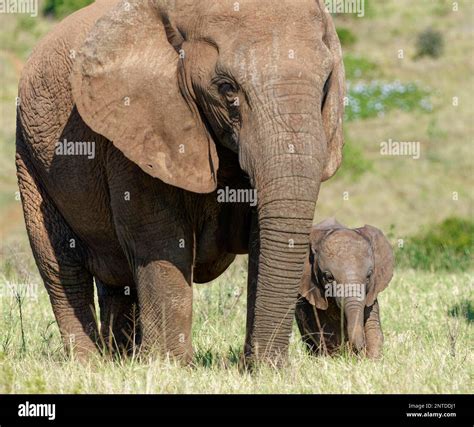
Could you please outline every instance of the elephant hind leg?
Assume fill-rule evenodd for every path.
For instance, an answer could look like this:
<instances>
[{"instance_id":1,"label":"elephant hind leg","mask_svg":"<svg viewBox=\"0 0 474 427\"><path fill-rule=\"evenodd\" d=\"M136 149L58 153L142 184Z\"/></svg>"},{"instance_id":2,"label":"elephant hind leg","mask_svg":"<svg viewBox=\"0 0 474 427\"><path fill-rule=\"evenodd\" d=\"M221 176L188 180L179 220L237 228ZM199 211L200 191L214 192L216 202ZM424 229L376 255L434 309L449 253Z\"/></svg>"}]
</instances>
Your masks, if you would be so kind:
<instances>
[{"instance_id":1,"label":"elephant hind leg","mask_svg":"<svg viewBox=\"0 0 474 427\"><path fill-rule=\"evenodd\" d=\"M92 353L96 353L98 333L94 304L93 279L91 274L85 267L85 253L77 236L73 233L40 184L35 178L26 150L19 141L17 145L16 165L19 187L22 200L25 221L30 243L36 263L49 295L52 306L66 350L74 349L74 353L81 358L86 358Z\"/></svg>"},{"instance_id":2,"label":"elephant hind leg","mask_svg":"<svg viewBox=\"0 0 474 427\"><path fill-rule=\"evenodd\" d=\"M107 285L95 278L97 289L100 309L101 331L100 330L102 344L109 353L131 354L135 348L140 343L141 335L138 314L139 314L137 293L135 287L129 286L120 287Z\"/></svg>"}]
</instances>

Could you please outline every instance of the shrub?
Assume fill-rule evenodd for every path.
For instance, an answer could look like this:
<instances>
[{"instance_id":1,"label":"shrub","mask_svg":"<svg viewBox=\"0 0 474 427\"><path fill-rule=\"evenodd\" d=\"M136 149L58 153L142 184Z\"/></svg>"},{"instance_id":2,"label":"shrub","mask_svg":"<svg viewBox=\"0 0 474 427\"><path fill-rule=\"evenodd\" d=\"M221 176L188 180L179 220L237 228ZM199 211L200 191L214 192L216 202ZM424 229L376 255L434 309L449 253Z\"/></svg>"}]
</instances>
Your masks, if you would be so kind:
<instances>
[{"instance_id":1,"label":"shrub","mask_svg":"<svg viewBox=\"0 0 474 427\"><path fill-rule=\"evenodd\" d=\"M57 18L62 18L92 3L95 0L46 0L43 9L43 14L49 16Z\"/></svg>"},{"instance_id":2,"label":"shrub","mask_svg":"<svg viewBox=\"0 0 474 427\"><path fill-rule=\"evenodd\" d=\"M354 44L357 40L356 36L349 29L345 28L337 28L337 34L339 38L340 42L342 46L350 46Z\"/></svg>"},{"instance_id":3,"label":"shrub","mask_svg":"<svg viewBox=\"0 0 474 427\"><path fill-rule=\"evenodd\" d=\"M463 300L459 303L458 303L448 310L448 313L451 317L464 318L469 324L474 323L474 303L469 300Z\"/></svg>"},{"instance_id":4,"label":"shrub","mask_svg":"<svg viewBox=\"0 0 474 427\"><path fill-rule=\"evenodd\" d=\"M416 269L436 271L434 270L456 271L454 272L465 271L473 268L472 257L474 254L474 222L470 220L455 217L451 217L438 224L429 227L426 231L405 240L404 247L397 250L397 265L404 267L410 267Z\"/></svg>"},{"instance_id":5,"label":"shrub","mask_svg":"<svg viewBox=\"0 0 474 427\"><path fill-rule=\"evenodd\" d=\"M415 57L418 58L425 56L430 56L434 58L440 57L443 51L444 47L444 41L442 33L438 31L428 28L420 33L417 38L416 45L416 53Z\"/></svg>"}]
</instances>

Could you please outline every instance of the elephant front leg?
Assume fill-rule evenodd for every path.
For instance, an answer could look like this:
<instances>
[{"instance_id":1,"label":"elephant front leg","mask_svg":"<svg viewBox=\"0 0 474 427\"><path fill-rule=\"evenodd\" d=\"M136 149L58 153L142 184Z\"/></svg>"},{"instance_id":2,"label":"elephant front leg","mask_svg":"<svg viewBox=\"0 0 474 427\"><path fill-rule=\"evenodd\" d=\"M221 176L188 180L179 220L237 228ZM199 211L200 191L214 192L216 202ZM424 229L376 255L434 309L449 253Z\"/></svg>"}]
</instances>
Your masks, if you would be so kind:
<instances>
[{"instance_id":1,"label":"elephant front leg","mask_svg":"<svg viewBox=\"0 0 474 427\"><path fill-rule=\"evenodd\" d=\"M138 318L138 304L137 295L135 287L130 285L122 287L110 286L106 285L96 278L95 280L97 288L100 311L101 328L100 333L103 347L112 354L118 351L121 354L130 354L134 352L135 347L140 341L141 336Z\"/></svg>"},{"instance_id":2,"label":"elephant front leg","mask_svg":"<svg viewBox=\"0 0 474 427\"><path fill-rule=\"evenodd\" d=\"M47 290L64 345L66 351L74 355L81 360L86 360L92 355L98 354L97 342L98 338L97 320L95 316L93 281L92 276L86 267L87 261L86 251L77 237L57 209L55 205L37 181L27 153L23 147L23 143L20 139L17 143L17 166L19 186L21 194L26 225L31 246L38 268Z\"/></svg>"},{"instance_id":3,"label":"elephant front leg","mask_svg":"<svg viewBox=\"0 0 474 427\"><path fill-rule=\"evenodd\" d=\"M170 356L179 360L185 364L191 361L193 352L191 338L192 314L192 291L191 264L180 266L167 260L154 260L140 265L137 272L138 280L138 297L140 309L140 322L142 330L142 351L157 353L166 357Z\"/></svg>"},{"instance_id":4,"label":"elephant front leg","mask_svg":"<svg viewBox=\"0 0 474 427\"><path fill-rule=\"evenodd\" d=\"M364 325L366 341L367 350L367 357L372 358L380 358L382 354L382 348L384 339L381 327L379 312L379 305L376 299L374 303L371 307L365 307L365 325Z\"/></svg>"}]
</instances>

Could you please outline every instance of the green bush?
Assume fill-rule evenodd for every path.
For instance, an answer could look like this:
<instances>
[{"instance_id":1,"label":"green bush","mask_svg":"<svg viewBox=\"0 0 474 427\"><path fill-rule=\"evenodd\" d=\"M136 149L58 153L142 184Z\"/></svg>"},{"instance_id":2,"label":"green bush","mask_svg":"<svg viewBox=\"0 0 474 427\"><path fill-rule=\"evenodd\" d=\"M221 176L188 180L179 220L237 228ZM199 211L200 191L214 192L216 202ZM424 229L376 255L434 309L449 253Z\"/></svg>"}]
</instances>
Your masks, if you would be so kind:
<instances>
[{"instance_id":1,"label":"green bush","mask_svg":"<svg viewBox=\"0 0 474 427\"><path fill-rule=\"evenodd\" d=\"M405 241L403 247L397 250L397 265L399 266L432 271L440 270L457 272L472 269L473 265L472 260L474 253L474 222L470 220L454 217L449 217L441 223L432 226L425 231L419 234L409 238Z\"/></svg>"},{"instance_id":2,"label":"green bush","mask_svg":"<svg viewBox=\"0 0 474 427\"><path fill-rule=\"evenodd\" d=\"M346 76L347 79L350 80L371 79L380 75L379 67L373 62L365 58L351 55L352 54L344 55L344 64Z\"/></svg>"},{"instance_id":3,"label":"green bush","mask_svg":"<svg viewBox=\"0 0 474 427\"><path fill-rule=\"evenodd\" d=\"M346 28L337 28L337 34L339 38L340 42L342 46L350 46L356 43L357 39L355 35L352 32L352 31Z\"/></svg>"},{"instance_id":4,"label":"green bush","mask_svg":"<svg viewBox=\"0 0 474 427\"><path fill-rule=\"evenodd\" d=\"M46 0L43 9L43 14L48 16L52 16L56 18L62 18L92 3L95 0Z\"/></svg>"},{"instance_id":5,"label":"green bush","mask_svg":"<svg viewBox=\"0 0 474 427\"><path fill-rule=\"evenodd\" d=\"M430 56L434 58L440 57L443 51L444 47L444 41L442 33L438 31L428 28L420 33L417 38L416 45L416 53L415 57L418 58L425 56Z\"/></svg>"}]
</instances>

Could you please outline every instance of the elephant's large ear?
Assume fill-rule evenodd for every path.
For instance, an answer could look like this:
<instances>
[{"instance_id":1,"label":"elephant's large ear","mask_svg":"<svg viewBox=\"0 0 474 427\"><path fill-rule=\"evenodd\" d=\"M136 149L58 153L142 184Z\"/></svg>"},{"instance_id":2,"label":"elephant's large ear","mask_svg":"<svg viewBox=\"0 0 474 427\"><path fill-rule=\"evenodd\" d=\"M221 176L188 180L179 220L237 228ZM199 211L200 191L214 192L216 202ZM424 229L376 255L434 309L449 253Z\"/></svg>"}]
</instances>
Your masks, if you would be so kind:
<instances>
[{"instance_id":1,"label":"elephant's large ear","mask_svg":"<svg viewBox=\"0 0 474 427\"><path fill-rule=\"evenodd\" d=\"M198 193L212 192L216 187L216 178L218 159L215 146L208 135L195 107L185 101L178 84L179 47L183 37L174 27L167 14L156 1L122 1L98 21L87 38L74 64L71 79L73 97L80 115L90 128L107 138L129 159L150 175L174 186Z\"/></svg>"},{"instance_id":2,"label":"elephant's large ear","mask_svg":"<svg viewBox=\"0 0 474 427\"><path fill-rule=\"evenodd\" d=\"M344 101L345 93L345 75L341 47L332 18L328 12L322 0L317 0L323 16L325 27L325 32L323 39L333 56L334 66L328 81L326 93L322 109L322 117L327 141L328 155L322 175L322 181L329 179L337 172L342 160L342 151L344 143L343 130Z\"/></svg>"},{"instance_id":3,"label":"elephant's large ear","mask_svg":"<svg viewBox=\"0 0 474 427\"><path fill-rule=\"evenodd\" d=\"M368 291L366 301L366 305L369 306L373 305L378 294L387 287L393 275L394 261L393 250L388 240L380 230L370 225L365 225L364 227L355 229L370 241L374 257L374 269Z\"/></svg>"}]
</instances>

